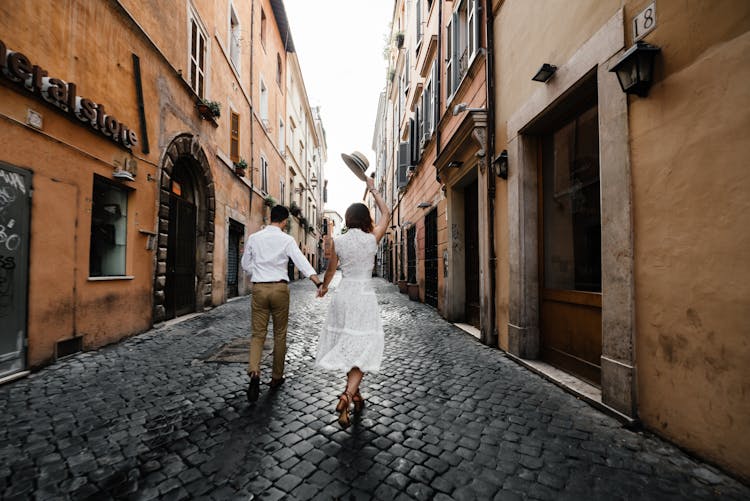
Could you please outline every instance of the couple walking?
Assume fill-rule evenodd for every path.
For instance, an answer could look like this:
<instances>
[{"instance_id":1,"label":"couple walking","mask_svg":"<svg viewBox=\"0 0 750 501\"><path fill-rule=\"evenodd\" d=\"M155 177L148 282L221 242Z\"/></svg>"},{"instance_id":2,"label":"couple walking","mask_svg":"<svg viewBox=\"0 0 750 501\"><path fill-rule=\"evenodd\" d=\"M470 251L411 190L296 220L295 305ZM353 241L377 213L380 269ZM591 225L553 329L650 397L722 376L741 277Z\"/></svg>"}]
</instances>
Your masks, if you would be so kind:
<instances>
[{"instance_id":1,"label":"couple walking","mask_svg":"<svg viewBox=\"0 0 750 501\"><path fill-rule=\"evenodd\" d=\"M346 371L347 379L346 388L340 396L336 406L339 424L346 429L350 423L350 407L357 413L363 408L365 402L359 390L360 383L365 372L380 370L384 344L384 335L378 306L371 281L371 273L378 244L387 230L390 219L390 212L385 202L374 186L374 179L364 176L368 166L367 158L358 152L342 156L348 166L365 182L383 216L377 226L374 225L368 207L361 203L352 204L345 213L346 233L335 238L332 245L328 267L321 281L292 238L283 231L290 213L283 205L271 208L271 224L247 239L241 265L253 281L252 316L252 333L248 370L250 381L247 393L250 402L257 401L259 394L261 357L268 326L269 317L273 317L274 344L271 389L277 389L283 382L289 302L287 263L290 258L300 271L318 287L317 297L324 297L339 265L344 275L331 302L319 340L315 365L325 370Z\"/></svg>"}]
</instances>

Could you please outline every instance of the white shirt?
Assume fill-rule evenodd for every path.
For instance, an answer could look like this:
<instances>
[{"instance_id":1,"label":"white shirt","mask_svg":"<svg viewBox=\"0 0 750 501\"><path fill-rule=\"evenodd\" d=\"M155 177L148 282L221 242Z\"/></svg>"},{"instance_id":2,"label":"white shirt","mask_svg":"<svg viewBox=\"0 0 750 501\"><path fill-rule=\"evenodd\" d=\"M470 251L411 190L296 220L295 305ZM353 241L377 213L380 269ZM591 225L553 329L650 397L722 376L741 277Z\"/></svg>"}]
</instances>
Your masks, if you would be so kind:
<instances>
[{"instance_id":1,"label":"white shirt","mask_svg":"<svg viewBox=\"0 0 750 501\"><path fill-rule=\"evenodd\" d=\"M270 225L265 228L249 236L247 240L241 262L242 267L252 278L252 282L266 282L289 281L287 267L289 257L306 278L317 273L299 249L293 237L281 231L279 227Z\"/></svg>"}]
</instances>

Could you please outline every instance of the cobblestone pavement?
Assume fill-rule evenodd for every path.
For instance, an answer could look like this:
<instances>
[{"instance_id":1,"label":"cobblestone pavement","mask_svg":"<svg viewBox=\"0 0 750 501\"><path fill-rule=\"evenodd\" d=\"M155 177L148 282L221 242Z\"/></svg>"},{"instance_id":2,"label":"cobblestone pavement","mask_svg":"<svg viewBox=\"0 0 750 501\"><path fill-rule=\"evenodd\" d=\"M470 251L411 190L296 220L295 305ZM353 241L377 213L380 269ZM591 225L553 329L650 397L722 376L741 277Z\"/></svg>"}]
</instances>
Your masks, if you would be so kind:
<instances>
[{"instance_id":1,"label":"cobblestone pavement","mask_svg":"<svg viewBox=\"0 0 750 501\"><path fill-rule=\"evenodd\" d=\"M253 406L246 401L246 364L209 362L221 347L249 335L249 298L243 298L171 326L159 328L103 349L70 357L27 378L0 387L0 491L3 499L308 499L704 499L750 499L750 489L649 434L629 431L612 419L523 368L441 319L433 309L411 301L383 280L377 282L386 333L384 371L366 375L362 388L369 406L346 432L337 427L333 410L344 381L343 375L317 371L312 367L317 337L330 298L316 300L310 282L292 284L287 381L277 392L268 392L269 358L265 358L261 399Z\"/></svg>"}]
</instances>

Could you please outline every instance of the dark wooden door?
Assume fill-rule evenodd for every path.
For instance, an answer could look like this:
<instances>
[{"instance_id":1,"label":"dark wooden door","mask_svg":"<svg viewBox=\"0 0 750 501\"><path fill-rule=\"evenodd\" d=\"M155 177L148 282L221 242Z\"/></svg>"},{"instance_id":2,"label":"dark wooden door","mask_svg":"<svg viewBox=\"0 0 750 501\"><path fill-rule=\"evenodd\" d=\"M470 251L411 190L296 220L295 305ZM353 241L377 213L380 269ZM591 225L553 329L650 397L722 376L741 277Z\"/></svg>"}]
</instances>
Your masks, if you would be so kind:
<instances>
[{"instance_id":1,"label":"dark wooden door","mask_svg":"<svg viewBox=\"0 0 750 501\"><path fill-rule=\"evenodd\" d=\"M165 290L165 306L167 318L172 318L195 311L195 278L196 234L195 205L173 194L170 197L170 215L167 254L167 268Z\"/></svg>"},{"instance_id":2,"label":"dark wooden door","mask_svg":"<svg viewBox=\"0 0 750 501\"><path fill-rule=\"evenodd\" d=\"M228 238L227 259L227 276L226 280L228 297L234 297L239 294L238 287L240 256L240 244L243 233L243 228L240 224L230 221Z\"/></svg>"},{"instance_id":3,"label":"dark wooden door","mask_svg":"<svg viewBox=\"0 0 750 501\"><path fill-rule=\"evenodd\" d=\"M597 106L593 103L544 136L541 141L540 226L540 318L542 358L552 364L598 385L600 380L602 290L601 285L601 229Z\"/></svg>"},{"instance_id":4,"label":"dark wooden door","mask_svg":"<svg viewBox=\"0 0 750 501\"><path fill-rule=\"evenodd\" d=\"M438 261L437 210L433 209L425 218L425 303L434 307L438 306Z\"/></svg>"},{"instance_id":5,"label":"dark wooden door","mask_svg":"<svg viewBox=\"0 0 750 501\"><path fill-rule=\"evenodd\" d=\"M465 314L467 323L480 329L480 288L479 265L479 244L478 221L478 182L474 181L464 189L465 233L465 282L466 298Z\"/></svg>"},{"instance_id":6,"label":"dark wooden door","mask_svg":"<svg viewBox=\"0 0 750 501\"><path fill-rule=\"evenodd\" d=\"M409 284L417 284L417 263L416 244L417 246L416 237L416 226L412 226L407 229L407 280Z\"/></svg>"}]
</instances>

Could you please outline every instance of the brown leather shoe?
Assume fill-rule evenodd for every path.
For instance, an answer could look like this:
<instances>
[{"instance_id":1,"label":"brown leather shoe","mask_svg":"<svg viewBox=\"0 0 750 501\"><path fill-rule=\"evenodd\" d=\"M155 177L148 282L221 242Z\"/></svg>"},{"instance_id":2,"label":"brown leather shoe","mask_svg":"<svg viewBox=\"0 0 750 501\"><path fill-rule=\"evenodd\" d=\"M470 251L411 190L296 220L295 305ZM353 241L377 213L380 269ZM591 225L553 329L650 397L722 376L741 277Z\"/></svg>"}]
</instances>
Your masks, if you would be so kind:
<instances>
[{"instance_id":1,"label":"brown leather shoe","mask_svg":"<svg viewBox=\"0 0 750 501\"><path fill-rule=\"evenodd\" d=\"M274 390L278 388L284 383L285 379L282 377L280 378L272 378L269 384L270 388L270 389Z\"/></svg>"}]
</instances>

